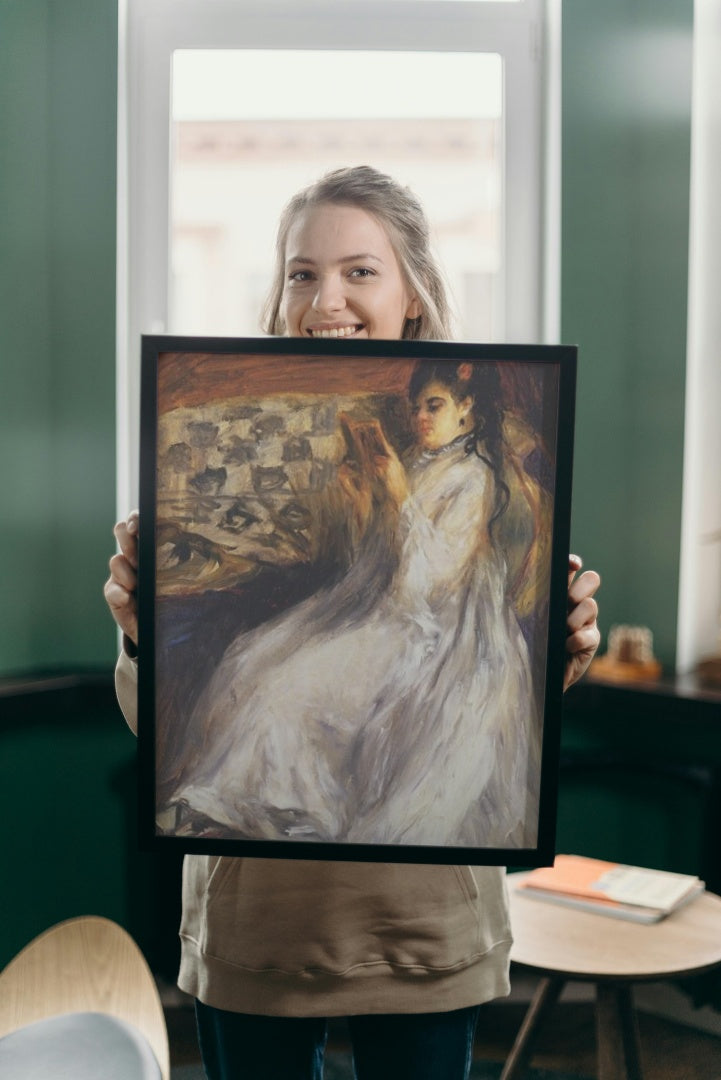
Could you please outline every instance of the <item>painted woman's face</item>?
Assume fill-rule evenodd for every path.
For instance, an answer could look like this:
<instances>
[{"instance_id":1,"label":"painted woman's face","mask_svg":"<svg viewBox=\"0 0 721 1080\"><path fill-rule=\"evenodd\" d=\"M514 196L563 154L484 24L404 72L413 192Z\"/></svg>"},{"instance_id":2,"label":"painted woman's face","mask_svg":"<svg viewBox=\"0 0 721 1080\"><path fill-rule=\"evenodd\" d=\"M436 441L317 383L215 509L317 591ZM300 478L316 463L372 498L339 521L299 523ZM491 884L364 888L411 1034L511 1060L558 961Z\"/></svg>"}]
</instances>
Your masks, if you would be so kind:
<instances>
[{"instance_id":1,"label":"painted woman's face","mask_svg":"<svg viewBox=\"0 0 721 1080\"><path fill-rule=\"evenodd\" d=\"M412 405L413 426L419 445L424 449L434 450L445 446L464 433L470 433L472 400L468 396L460 402L456 401L448 388L438 381L432 381L424 387Z\"/></svg>"},{"instance_id":2,"label":"painted woman's face","mask_svg":"<svg viewBox=\"0 0 721 1080\"><path fill-rule=\"evenodd\" d=\"M321 338L360 338L399 339L406 320L420 315L420 305L405 282L394 249L384 228L376 218L361 208L347 205L321 204L304 212L289 229L286 247L285 285L280 308L288 335Z\"/></svg>"}]
</instances>

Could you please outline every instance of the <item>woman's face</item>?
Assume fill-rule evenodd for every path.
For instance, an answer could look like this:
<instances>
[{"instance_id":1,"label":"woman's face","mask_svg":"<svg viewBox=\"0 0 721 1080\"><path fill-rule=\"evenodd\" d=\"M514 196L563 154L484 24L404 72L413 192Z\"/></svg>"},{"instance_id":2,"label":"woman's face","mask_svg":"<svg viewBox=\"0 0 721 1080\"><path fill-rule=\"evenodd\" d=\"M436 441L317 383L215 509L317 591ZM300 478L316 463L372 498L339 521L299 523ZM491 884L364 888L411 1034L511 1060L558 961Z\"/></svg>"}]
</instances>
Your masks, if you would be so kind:
<instances>
[{"instance_id":1,"label":"woman's face","mask_svg":"<svg viewBox=\"0 0 721 1080\"><path fill-rule=\"evenodd\" d=\"M439 381L432 381L424 387L412 405L413 425L417 440L423 449L435 450L447 445L460 435L471 431L471 410L472 402L469 396L458 403L448 388Z\"/></svg>"},{"instance_id":2,"label":"woman's face","mask_svg":"<svg viewBox=\"0 0 721 1080\"><path fill-rule=\"evenodd\" d=\"M364 338L397 339L401 337L406 318L416 318L421 312L420 304L407 285L386 230L375 217L359 207L327 203L310 208L297 218L287 234L285 280L281 309L288 336L327 338Z\"/></svg>"}]
</instances>

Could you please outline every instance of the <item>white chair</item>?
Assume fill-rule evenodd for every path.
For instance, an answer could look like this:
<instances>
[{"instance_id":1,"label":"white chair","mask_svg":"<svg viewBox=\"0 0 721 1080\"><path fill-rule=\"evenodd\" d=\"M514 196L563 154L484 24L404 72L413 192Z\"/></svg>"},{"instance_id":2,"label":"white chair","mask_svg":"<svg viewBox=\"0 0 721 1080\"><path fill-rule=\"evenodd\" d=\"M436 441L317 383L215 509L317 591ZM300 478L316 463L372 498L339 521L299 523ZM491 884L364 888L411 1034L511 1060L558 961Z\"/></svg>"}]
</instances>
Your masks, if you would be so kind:
<instances>
[{"instance_id":1,"label":"white chair","mask_svg":"<svg viewBox=\"0 0 721 1080\"><path fill-rule=\"evenodd\" d=\"M170 1070L167 1030L162 1006L152 974L138 946L122 927L102 917L84 916L56 924L33 940L0 972L0 1076L22 1080L169 1080Z\"/></svg>"}]
</instances>

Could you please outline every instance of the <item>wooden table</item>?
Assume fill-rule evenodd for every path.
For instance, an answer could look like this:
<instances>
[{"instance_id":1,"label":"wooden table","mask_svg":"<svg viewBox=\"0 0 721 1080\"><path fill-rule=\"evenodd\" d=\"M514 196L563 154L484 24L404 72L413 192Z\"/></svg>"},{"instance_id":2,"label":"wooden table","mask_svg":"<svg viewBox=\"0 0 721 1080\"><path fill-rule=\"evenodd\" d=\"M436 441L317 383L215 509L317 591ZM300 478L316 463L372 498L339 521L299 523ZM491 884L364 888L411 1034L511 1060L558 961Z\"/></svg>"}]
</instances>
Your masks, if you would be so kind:
<instances>
[{"instance_id":1,"label":"wooden table","mask_svg":"<svg viewBox=\"0 0 721 1080\"><path fill-rule=\"evenodd\" d=\"M567 981L594 982L596 989L596 1020L599 1080L642 1080L636 1019L632 999L632 984L699 974L721 965L721 898L708 891L657 924L641 924L586 912L526 897L516 887L526 874L509 874L508 878L514 943L510 959L542 976L503 1071L500 1080L520 1080L531 1058L536 1033Z\"/></svg>"}]
</instances>

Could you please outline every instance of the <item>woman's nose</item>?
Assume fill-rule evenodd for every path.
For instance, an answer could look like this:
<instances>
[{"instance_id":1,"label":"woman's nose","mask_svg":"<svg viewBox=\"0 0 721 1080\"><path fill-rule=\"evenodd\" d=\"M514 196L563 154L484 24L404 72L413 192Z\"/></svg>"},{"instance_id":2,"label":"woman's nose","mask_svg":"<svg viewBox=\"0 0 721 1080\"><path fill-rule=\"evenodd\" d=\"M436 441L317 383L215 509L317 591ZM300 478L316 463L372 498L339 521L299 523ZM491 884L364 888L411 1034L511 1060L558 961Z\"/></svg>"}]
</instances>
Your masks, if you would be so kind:
<instances>
[{"instance_id":1,"label":"woman's nose","mask_svg":"<svg viewBox=\"0 0 721 1080\"><path fill-rule=\"evenodd\" d=\"M325 314L336 312L342 309L345 305L345 298L342 283L336 275L328 275L319 278L313 304L314 309L320 313Z\"/></svg>"}]
</instances>

